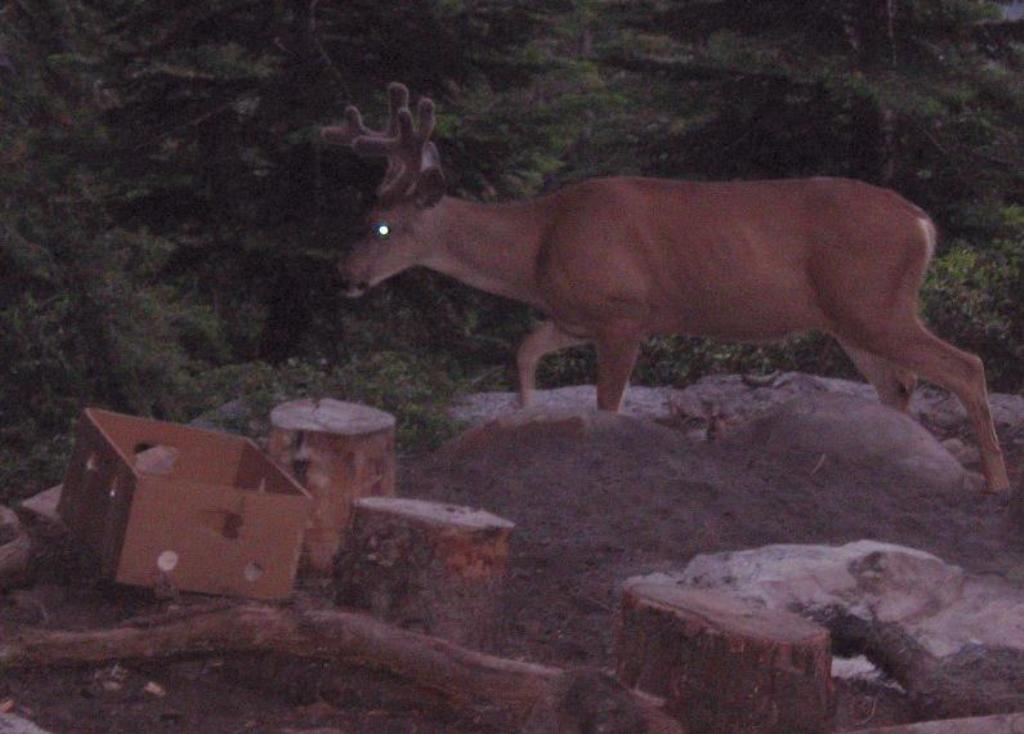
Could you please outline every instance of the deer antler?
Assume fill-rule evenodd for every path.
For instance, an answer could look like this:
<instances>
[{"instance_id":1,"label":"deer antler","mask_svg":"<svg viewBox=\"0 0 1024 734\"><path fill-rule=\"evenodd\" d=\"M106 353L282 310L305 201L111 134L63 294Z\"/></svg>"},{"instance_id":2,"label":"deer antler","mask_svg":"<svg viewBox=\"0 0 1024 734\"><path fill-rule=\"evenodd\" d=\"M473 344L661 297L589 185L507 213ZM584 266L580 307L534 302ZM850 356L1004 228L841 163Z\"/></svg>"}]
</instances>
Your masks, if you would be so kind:
<instances>
[{"instance_id":1,"label":"deer antler","mask_svg":"<svg viewBox=\"0 0 1024 734\"><path fill-rule=\"evenodd\" d=\"M351 105L346 108L344 125L321 128L321 135L325 141L350 147L356 154L366 157L385 157L388 161L387 172L377 191L381 203L390 204L413 195L421 176L426 173L440 177L440 157L436 147L429 139L435 127L434 103L428 98L421 98L417 104L418 121L415 129L408 105L409 95L408 89L402 83L394 82L389 85L389 120L385 130L377 131L367 128L358 109Z\"/></svg>"}]
</instances>

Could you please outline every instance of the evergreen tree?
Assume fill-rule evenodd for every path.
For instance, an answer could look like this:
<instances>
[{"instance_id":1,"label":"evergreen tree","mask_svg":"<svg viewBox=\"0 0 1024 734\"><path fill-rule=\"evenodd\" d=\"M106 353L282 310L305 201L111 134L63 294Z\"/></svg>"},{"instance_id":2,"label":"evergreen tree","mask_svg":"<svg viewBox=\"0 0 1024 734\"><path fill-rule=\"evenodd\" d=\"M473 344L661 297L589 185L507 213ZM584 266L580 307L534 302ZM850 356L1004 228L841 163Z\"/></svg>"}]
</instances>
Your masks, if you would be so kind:
<instances>
[{"instance_id":1,"label":"evergreen tree","mask_svg":"<svg viewBox=\"0 0 1024 734\"><path fill-rule=\"evenodd\" d=\"M142 229L124 229L113 220L110 204L112 193L103 165L111 144L110 131L102 122L104 104L98 89L78 69L77 59L87 54L88 45L77 29L85 17L77 4L53 2L7 4L0 39L4 62L0 92L0 156L5 174L0 179L0 348L6 359L0 382L0 480L5 491L11 481L39 480L39 470L50 469L53 456L64 449L70 422L85 402L154 415L174 415L180 385L188 379L191 363L180 338L204 330L204 310L161 282L158 275L171 249L170 243Z\"/></svg>"},{"instance_id":2,"label":"evergreen tree","mask_svg":"<svg viewBox=\"0 0 1024 734\"><path fill-rule=\"evenodd\" d=\"M896 188L926 208L950 231L991 235L1001 227L1000 207L1020 196L1024 175L1020 121L1024 109L1021 45L1013 39L1013 24L1002 23L998 4L979 0L841 0L752 3L730 0L649 0L613 5L610 12L630 29L608 50L608 62L659 81L662 97L676 118L666 122L648 150L651 172L669 175L688 173L719 178L831 174L855 177Z\"/></svg>"}]
</instances>

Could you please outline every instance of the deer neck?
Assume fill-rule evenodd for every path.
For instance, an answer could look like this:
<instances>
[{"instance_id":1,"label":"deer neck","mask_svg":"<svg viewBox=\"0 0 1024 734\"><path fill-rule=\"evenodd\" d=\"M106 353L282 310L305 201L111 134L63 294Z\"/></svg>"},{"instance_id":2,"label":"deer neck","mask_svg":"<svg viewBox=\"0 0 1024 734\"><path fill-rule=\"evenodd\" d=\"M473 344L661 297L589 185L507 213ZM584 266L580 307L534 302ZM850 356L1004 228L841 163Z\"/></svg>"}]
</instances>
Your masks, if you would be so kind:
<instances>
[{"instance_id":1,"label":"deer neck","mask_svg":"<svg viewBox=\"0 0 1024 734\"><path fill-rule=\"evenodd\" d=\"M498 295L522 301L540 308L545 305L536 283L535 266L543 229L543 215L538 201L495 204L482 204L444 196L436 208L436 240L438 247L424 265L476 288Z\"/></svg>"}]
</instances>

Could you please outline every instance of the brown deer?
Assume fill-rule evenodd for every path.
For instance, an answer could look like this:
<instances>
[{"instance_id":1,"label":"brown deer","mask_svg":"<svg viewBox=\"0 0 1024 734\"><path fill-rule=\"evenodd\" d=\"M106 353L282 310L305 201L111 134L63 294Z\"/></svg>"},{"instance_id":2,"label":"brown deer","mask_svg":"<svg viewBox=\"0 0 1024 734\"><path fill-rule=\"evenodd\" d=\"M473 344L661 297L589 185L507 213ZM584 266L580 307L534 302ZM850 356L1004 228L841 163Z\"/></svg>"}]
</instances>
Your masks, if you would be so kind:
<instances>
[{"instance_id":1,"label":"brown deer","mask_svg":"<svg viewBox=\"0 0 1024 734\"><path fill-rule=\"evenodd\" d=\"M906 413L917 374L959 396L977 434L988 491L1008 490L1009 482L990 411L982 360L935 337L918 317L918 289L935 248L936 230L927 214L894 192L853 180L833 178L702 183L635 177L613 177L583 181L534 200L487 205L446 196L439 154L430 137L434 127L434 105L428 98L419 99L415 128L404 85L389 85L390 119L384 132L367 129L357 108L348 106L343 125L322 128L324 141L349 146L357 155L388 159L368 233L339 267L350 298L413 266L425 266L483 290L530 304L550 317L525 338L517 354L520 402L530 404L539 359L549 352L591 341L597 346L597 407L617 412L643 340L652 335L675 333L760 342L815 328L834 335L885 404Z\"/></svg>"}]
</instances>

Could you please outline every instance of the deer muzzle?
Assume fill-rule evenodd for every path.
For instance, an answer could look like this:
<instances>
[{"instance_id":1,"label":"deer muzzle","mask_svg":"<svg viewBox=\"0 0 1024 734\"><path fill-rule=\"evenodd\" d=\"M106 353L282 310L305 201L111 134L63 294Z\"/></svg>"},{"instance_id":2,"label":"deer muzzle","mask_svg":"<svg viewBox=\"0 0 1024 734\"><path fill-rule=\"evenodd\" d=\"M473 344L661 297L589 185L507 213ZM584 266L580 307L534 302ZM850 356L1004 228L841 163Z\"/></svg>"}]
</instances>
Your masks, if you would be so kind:
<instances>
[{"instance_id":1,"label":"deer muzzle","mask_svg":"<svg viewBox=\"0 0 1024 734\"><path fill-rule=\"evenodd\" d=\"M339 267L341 288L344 295L349 298L358 298L364 295L371 286L368 277L364 274L356 273L348 264L343 262Z\"/></svg>"},{"instance_id":2,"label":"deer muzzle","mask_svg":"<svg viewBox=\"0 0 1024 734\"><path fill-rule=\"evenodd\" d=\"M343 295L353 299L362 297L371 286L367 281L351 281L344 278L341 283Z\"/></svg>"}]
</instances>

